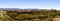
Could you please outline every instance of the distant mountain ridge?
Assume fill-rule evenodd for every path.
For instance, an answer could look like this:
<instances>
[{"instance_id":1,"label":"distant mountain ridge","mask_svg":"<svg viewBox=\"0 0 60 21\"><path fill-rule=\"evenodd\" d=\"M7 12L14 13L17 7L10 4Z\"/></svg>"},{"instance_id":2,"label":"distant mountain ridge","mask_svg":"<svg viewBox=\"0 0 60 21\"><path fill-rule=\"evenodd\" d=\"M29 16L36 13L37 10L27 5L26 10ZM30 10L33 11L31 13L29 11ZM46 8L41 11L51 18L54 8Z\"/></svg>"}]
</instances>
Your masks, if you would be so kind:
<instances>
[{"instance_id":1,"label":"distant mountain ridge","mask_svg":"<svg viewBox=\"0 0 60 21\"><path fill-rule=\"evenodd\" d=\"M37 9L26 9L14 8L0 8L0 10L39 10Z\"/></svg>"},{"instance_id":2,"label":"distant mountain ridge","mask_svg":"<svg viewBox=\"0 0 60 21\"><path fill-rule=\"evenodd\" d=\"M48 10L46 9L36 9L34 8L30 9L26 9L14 8L0 8L0 10Z\"/></svg>"},{"instance_id":3,"label":"distant mountain ridge","mask_svg":"<svg viewBox=\"0 0 60 21\"><path fill-rule=\"evenodd\" d=\"M0 8L0 10L19 10L19 8Z\"/></svg>"}]
</instances>

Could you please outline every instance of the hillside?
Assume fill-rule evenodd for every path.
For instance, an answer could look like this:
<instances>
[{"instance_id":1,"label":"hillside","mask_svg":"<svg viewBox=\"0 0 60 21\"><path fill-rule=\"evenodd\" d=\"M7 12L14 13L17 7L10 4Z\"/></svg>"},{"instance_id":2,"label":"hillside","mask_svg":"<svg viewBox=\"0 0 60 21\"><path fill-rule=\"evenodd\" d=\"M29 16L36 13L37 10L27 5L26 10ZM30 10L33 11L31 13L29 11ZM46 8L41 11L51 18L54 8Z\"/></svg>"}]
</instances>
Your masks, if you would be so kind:
<instances>
[{"instance_id":1,"label":"hillside","mask_svg":"<svg viewBox=\"0 0 60 21\"><path fill-rule=\"evenodd\" d=\"M33 9L35 10L31 9L20 9L13 11L9 9L11 11L9 11L5 9L2 9L4 10L0 10L6 12L5 15L2 11L2 15L5 17L1 18L3 17L0 17L1 19L0 20L2 21L51 21L53 17L54 18L56 17L54 16L60 15L60 10L52 10L54 9L50 10L40 9ZM31 11L28 11L29 10ZM0 11L0 13L1 13L1 12ZM4 20L2 20L2 19L3 19Z\"/></svg>"}]
</instances>

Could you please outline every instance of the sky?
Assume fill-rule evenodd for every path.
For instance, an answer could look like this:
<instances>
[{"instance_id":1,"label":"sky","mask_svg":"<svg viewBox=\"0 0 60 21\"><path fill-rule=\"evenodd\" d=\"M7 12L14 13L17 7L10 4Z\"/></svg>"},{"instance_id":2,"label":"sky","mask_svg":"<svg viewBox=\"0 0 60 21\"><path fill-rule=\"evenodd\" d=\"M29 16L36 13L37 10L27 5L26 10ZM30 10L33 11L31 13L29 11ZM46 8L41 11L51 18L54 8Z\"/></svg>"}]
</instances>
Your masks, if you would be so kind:
<instances>
[{"instance_id":1,"label":"sky","mask_svg":"<svg viewBox=\"0 0 60 21\"><path fill-rule=\"evenodd\" d=\"M15 8L26 9L30 9L34 8L41 9L52 9L50 8L55 9L56 9L60 10L60 0L0 0L0 8Z\"/></svg>"}]
</instances>

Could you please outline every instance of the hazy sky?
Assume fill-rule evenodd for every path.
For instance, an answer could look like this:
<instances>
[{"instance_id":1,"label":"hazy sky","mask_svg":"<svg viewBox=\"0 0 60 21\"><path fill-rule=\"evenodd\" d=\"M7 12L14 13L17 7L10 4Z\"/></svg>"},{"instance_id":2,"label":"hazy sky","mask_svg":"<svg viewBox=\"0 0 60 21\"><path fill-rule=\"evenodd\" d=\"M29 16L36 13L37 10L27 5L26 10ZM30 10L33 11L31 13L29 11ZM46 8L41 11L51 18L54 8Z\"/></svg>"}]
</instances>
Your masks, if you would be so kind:
<instances>
[{"instance_id":1,"label":"hazy sky","mask_svg":"<svg viewBox=\"0 0 60 21\"><path fill-rule=\"evenodd\" d=\"M30 8L34 8L43 9L52 9L50 8L55 9L60 9L60 0L0 0L0 8L22 8L23 9L28 8L26 9Z\"/></svg>"}]
</instances>

